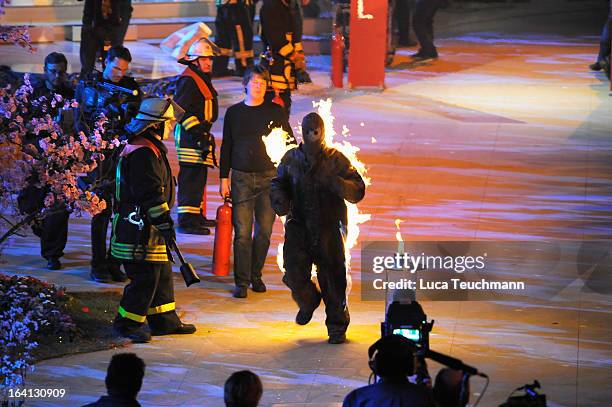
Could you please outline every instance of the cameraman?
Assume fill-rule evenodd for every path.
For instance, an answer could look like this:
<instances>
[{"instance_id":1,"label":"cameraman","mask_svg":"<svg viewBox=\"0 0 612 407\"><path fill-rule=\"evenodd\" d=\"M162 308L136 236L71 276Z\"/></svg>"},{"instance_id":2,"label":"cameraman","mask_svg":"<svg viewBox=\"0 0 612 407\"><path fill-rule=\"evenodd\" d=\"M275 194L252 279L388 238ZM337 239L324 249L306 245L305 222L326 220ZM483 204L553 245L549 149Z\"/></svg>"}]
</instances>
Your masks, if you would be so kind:
<instances>
[{"instance_id":1,"label":"cameraman","mask_svg":"<svg viewBox=\"0 0 612 407\"><path fill-rule=\"evenodd\" d=\"M400 335L389 335L380 339L368 349L369 365L374 375L379 376L381 380L377 383L356 389L347 395L343 403L343 407L434 407L430 391L426 387L414 384L409 381L408 376L414 375L415 365L414 345L410 340Z\"/></svg>"},{"instance_id":2,"label":"cameraman","mask_svg":"<svg viewBox=\"0 0 612 407\"><path fill-rule=\"evenodd\" d=\"M80 127L84 132L89 133L93 130L95 122L103 115L108 119L102 137L108 141L122 137L124 127L137 113L141 98L141 93L138 85L132 77L126 75L132 58L128 49L120 45L110 48L103 73L95 72L79 82L76 92L76 98L82 110L82 122ZM96 185L95 192L107 202L106 210L92 218L91 229L92 256L91 267L91 278L96 282L127 281L126 275L120 271L120 263L108 254L106 241L107 231L112 213L112 202L115 184L115 171L118 149L105 151L105 160L101 161L96 169L81 181ZM105 83L127 89L127 91L109 90L105 88ZM134 95L128 91L136 91Z\"/></svg>"}]
</instances>

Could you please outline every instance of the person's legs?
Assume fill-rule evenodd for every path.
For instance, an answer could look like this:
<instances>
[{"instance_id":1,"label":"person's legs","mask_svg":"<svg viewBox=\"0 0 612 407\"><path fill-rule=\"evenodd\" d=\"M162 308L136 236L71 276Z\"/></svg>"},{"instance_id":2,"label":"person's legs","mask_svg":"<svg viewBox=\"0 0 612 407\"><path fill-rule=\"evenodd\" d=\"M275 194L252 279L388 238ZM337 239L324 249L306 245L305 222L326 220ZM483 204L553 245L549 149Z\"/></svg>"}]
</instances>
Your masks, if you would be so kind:
<instances>
[{"instance_id":1,"label":"person's legs","mask_svg":"<svg viewBox=\"0 0 612 407\"><path fill-rule=\"evenodd\" d=\"M285 285L291 290L293 300L297 303L299 310L296 320L299 325L304 325L310 321L313 313L319 305L321 300L321 295L311 278L311 272L313 263L312 258L307 248L306 233L305 227L291 220L285 226L285 241L283 247L283 253L285 273L282 280Z\"/></svg>"},{"instance_id":2,"label":"person's legs","mask_svg":"<svg viewBox=\"0 0 612 407\"><path fill-rule=\"evenodd\" d=\"M178 231L182 233L206 235L210 234L210 230L203 226L203 220L200 207L207 179L207 167L203 165L182 165L181 163L178 178L178 206L177 210L178 214Z\"/></svg>"},{"instance_id":3,"label":"person's legs","mask_svg":"<svg viewBox=\"0 0 612 407\"><path fill-rule=\"evenodd\" d=\"M113 324L113 331L118 335L132 339L135 342L146 342L150 339L150 335L144 331L144 324L159 282L161 269L153 263L139 262L124 262L123 264L130 281L125 287L116 318Z\"/></svg>"},{"instance_id":4,"label":"person's legs","mask_svg":"<svg viewBox=\"0 0 612 407\"><path fill-rule=\"evenodd\" d=\"M231 177L232 219L234 230L234 275L236 287L246 288L249 284L251 279L252 261L252 239L253 213L255 204L255 200L253 192L253 174L233 170Z\"/></svg>"},{"instance_id":5,"label":"person's legs","mask_svg":"<svg viewBox=\"0 0 612 407\"><path fill-rule=\"evenodd\" d=\"M253 30L246 4L240 3L230 5L232 24L232 40L234 53L235 69L236 76L243 76L246 68L253 65Z\"/></svg>"},{"instance_id":6,"label":"person's legs","mask_svg":"<svg viewBox=\"0 0 612 407\"><path fill-rule=\"evenodd\" d=\"M437 57L437 51L433 41L433 20L436 12L440 5L439 0L417 0L416 2L413 22L415 34L420 44L419 55L425 57Z\"/></svg>"},{"instance_id":7,"label":"person's legs","mask_svg":"<svg viewBox=\"0 0 612 407\"><path fill-rule=\"evenodd\" d=\"M109 274L107 258L108 254L106 240L107 242L107 234L108 226L112 215L111 202L107 201L108 205L104 211L92 217L91 224L91 247L92 251L91 270L91 276L96 281L103 282L107 282L111 281L111 275ZM108 197L104 197L105 201Z\"/></svg>"},{"instance_id":8,"label":"person's legs","mask_svg":"<svg viewBox=\"0 0 612 407\"><path fill-rule=\"evenodd\" d=\"M41 255L51 263L52 258L56 260L64 255L64 251L67 241L69 217L68 211L62 208L54 208L52 213L48 215L44 218L40 229L41 249Z\"/></svg>"},{"instance_id":9,"label":"person's legs","mask_svg":"<svg viewBox=\"0 0 612 407\"><path fill-rule=\"evenodd\" d=\"M182 324L175 310L174 288L173 284L171 263L168 262L164 263L152 263L152 266L159 270L159 281L150 306L147 312L147 319L153 335L161 335L173 333L180 333L176 331Z\"/></svg>"},{"instance_id":10,"label":"person's legs","mask_svg":"<svg viewBox=\"0 0 612 407\"><path fill-rule=\"evenodd\" d=\"M97 30L92 26L83 25L81 32L80 54L81 70L80 75L83 77L89 74L94 70L96 59L96 55L100 47L100 40L96 32Z\"/></svg>"},{"instance_id":11,"label":"person's legs","mask_svg":"<svg viewBox=\"0 0 612 407\"><path fill-rule=\"evenodd\" d=\"M262 276L262 272L268 252L273 225L276 217L274 210L272 209L269 195L271 179L275 176L275 170L268 173L258 174L256 181L257 183L256 187L258 192L254 207L255 219L255 223L253 239L252 259L251 268L251 282L261 280Z\"/></svg>"},{"instance_id":12,"label":"person's legs","mask_svg":"<svg viewBox=\"0 0 612 407\"><path fill-rule=\"evenodd\" d=\"M349 325L350 319L346 298L346 290L347 286L346 271L343 240L339 230L335 229L322 232L320 249L316 263L318 270L317 276L326 310L326 322L330 343L340 343L345 341L345 333Z\"/></svg>"},{"instance_id":13,"label":"person's legs","mask_svg":"<svg viewBox=\"0 0 612 407\"><path fill-rule=\"evenodd\" d=\"M229 33L229 29L231 22L229 18L229 10L228 5L222 5L217 7L217 14L215 20L215 32L216 30L215 43L220 47L220 55L213 58L213 76L224 76L228 74L228 66L229 58L232 54L231 43L231 38Z\"/></svg>"}]
</instances>

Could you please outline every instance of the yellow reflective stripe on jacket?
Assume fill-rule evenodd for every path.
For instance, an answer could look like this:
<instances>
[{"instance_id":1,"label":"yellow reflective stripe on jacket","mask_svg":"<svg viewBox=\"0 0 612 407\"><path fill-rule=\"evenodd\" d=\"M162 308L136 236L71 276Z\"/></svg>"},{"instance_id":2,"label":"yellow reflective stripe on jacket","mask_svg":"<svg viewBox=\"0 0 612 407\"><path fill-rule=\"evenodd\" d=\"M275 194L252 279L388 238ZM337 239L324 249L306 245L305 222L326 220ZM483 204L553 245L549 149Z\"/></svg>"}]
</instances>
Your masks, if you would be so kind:
<instances>
[{"instance_id":1,"label":"yellow reflective stripe on jacket","mask_svg":"<svg viewBox=\"0 0 612 407\"><path fill-rule=\"evenodd\" d=\"M226 56L228 57L232 55L232 49L224 48L220 48L220 56Z\"/></svg>"},{"instance_id":2,"label":"yellow reflective stripe on jacket","mask_svg":"<svg viewBox=\"0 0 612 407\"><path fill-rule=\"evenodd\" d=\"M160 216L164 213L170 210L169 206L165 201L164 203L153 207L149 208L147 212L149 216L150 217L155 218Z\"/></svg>"},{"instance_id":3,"label":"yellow reflective stripe on jacket","mask_svg":"<svg viewBox=\"0 0 612 407\"><path fill-rule=\"evenodd\" d=\"M144 256L143 261L156 262L165 262L169 261L167 253L166 245L146 246L146 250L141 244L135 249L133 244L118 243L116 241L111 243L111 253L113 257L124 260L140 260Z\"/></svg>"},{"instance_id":4,"label":"yellow reflective stripe on jacket","mask_svg":"<svg viewBox=\"0 0 612 407\"><path fill-rule=\"evenodd\" d=\"M185 206L178 206L177 211L180 215L180 213L185 213L200 214L200 209L199 207Z\"/></svg>"},{"instance_id":5,"label":"yellow reflective stripe on jacket","mask_svg":"<svg viewBox=\"0 0 612 407\"><path fill-rule=\"evenodd\" d=\"M190 116L182 122L182 127L186 130L188 130L199 124L201 124L200 123L199 119L195 116Z\"/></svg>"},{"instance_id":6,"label":"yellow reflective stripe on jacket","mask_svg":"<svg viewBox=\"0 0 612 407\"><path fill-rule=\"evenodd\" d=\"M132 320L136 322L143 323L146 321L146 316L143 316L126 311L122 306L119 306L118 311L119 314L123 317Z\"/></svg>"},{"instance_id":7,"label":"yellow reflective stripe on jacket","mask_svg":"<svg viewBox=\"0 0 612 407\"><path fill-rule=\"evenodd\" d=\"M213 104L212 100L211 100L206 99L204 103L204 112L205 116L204 119L208 122L212 122L213 114Z\"/></svg>"},{"instance_id":8,"label":"yellow reflective stripe on jacket","mask_svg":"<svg viewBox=\"0 0 612 407\"><path fill-rule=\"evenodd\" d=\"M303 46L302 42L298 42L294 44L295 50L297 52L302 52L303 50Z\"/></svg>"},{"instance_id":9,"label":"yellow reflective stripe on jacket","mask_svg":"<svg viewBox=\"0 0 612 407\"><path fill-rule=\"evenodd\" d=\"M279 50L279 54L285 57L286 57L291 54L294 51L294 47L293 46L290 42L286 44Z\"/></svg>"},{"instance_id":10,"label":"yellow reflective stripe on jacket","mask_svg":"<svg viewBox=\"0 0 612 407\"><path fill-rule=\"evenodd\" d=\"M149 308L147 312L147 315L153 315L175 310L176 308L175 302L171 302L171 303L164 304L159 306Z\"/></svg>"},{"instance_id":11,"label":"yellow reflective stripe on jacket","mask_svg":"<svg viewBox=\"0 0 612 407\"><path fill-rule=\"evenodd\" d=\"M272 86L273 88L282 90L286 89L291 86L293 86L295 82L293 78L291 78L287 79L284 75L276 75L272 74L271 77Z\"/></svg>"},{"instance_id":12,"label":"yellow reflective stripe on jacket","mask_svg":"<svg viewBox=\"0 0 612 407\"><path fill-rule=\"evenodd\" d=\"M176 148L179 162L198 164L206 164L202 157L202 153L201 150L186 148Z\"/></svg>"}]
</instances>

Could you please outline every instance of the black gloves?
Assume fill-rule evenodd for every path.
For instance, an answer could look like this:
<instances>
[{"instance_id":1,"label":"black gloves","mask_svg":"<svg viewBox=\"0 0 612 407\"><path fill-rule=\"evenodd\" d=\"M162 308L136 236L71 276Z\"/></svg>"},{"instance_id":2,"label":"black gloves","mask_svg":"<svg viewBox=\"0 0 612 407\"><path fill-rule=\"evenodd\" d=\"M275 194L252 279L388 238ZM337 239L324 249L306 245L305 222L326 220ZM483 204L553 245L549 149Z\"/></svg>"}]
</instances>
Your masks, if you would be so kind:
<instances>
[{"instance_id":1,"label":"black gloves","mask_svg":"<svg viewBox=\"0 0 612 407\"><path fill-rule=\"evenodd\" d=\"M155 218L151 218L151 223L155 226L164 238L166 242L166 244L170 244L171 241L176 239L176 234L174 228L174 224L169 211L167 211L160 216Z\"/></svg>"}]
</instances>

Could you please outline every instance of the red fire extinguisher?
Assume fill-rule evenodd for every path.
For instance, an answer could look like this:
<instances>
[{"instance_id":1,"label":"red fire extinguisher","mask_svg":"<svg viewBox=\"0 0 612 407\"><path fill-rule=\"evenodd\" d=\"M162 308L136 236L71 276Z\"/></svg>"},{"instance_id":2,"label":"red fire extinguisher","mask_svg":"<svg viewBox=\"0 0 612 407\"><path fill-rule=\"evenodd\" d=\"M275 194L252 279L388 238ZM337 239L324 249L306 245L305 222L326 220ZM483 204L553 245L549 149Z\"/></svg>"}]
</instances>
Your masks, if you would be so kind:
<instances>
[{"instance_id":1,"label":"red fire extinguisher","mask_svg":"<svg viewBox=\"0 0 612 407\"><path fill-rule=\"evenodd\" d=\"M213 273L218 276L226 276L229 274L230 266L230 255L232 240L232 208L230 204L231 201L229 196L226 196L222 205L217 210L216 220L217 224L215 232L213 259Z\"/></svg>"},{"instance_id":2,"label":"red fire extinguisher","mask_svg":"<svg viewBox=\"0 0 612 407\"><path fill-rule=\"evenodd\" d=\"M343 87L344 55L344 50L345 44L343 35L338 26L335 26L331 41L331 75L332 87L341 88Z\"/></svg>"}]
</instances>

